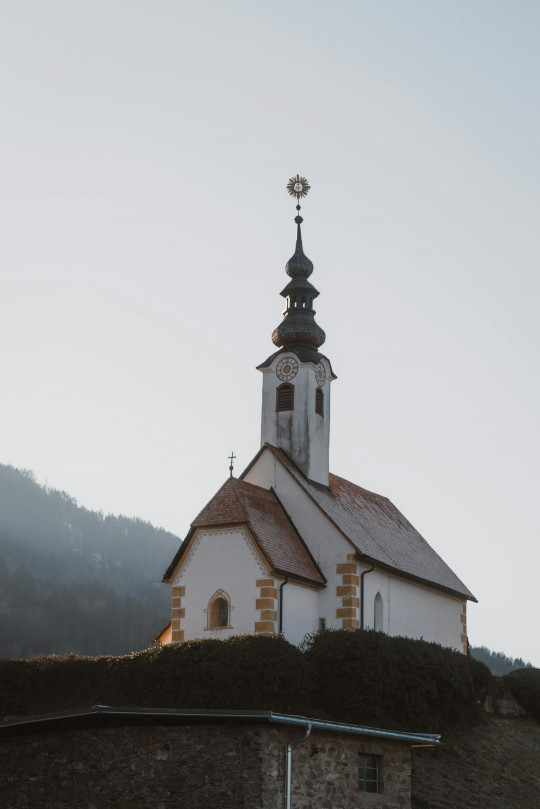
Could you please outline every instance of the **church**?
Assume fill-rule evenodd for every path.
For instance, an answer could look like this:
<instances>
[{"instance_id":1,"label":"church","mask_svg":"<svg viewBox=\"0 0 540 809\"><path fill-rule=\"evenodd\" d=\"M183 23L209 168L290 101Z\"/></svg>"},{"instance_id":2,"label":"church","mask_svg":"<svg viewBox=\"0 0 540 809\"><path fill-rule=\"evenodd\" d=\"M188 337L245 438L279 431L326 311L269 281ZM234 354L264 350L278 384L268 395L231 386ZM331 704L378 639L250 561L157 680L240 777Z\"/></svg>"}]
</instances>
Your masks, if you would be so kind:
<instances>
[{"instance_id":1,"label":"church","mask_svg":"<svg viewBox=\"0 0 540 809\"><path fill-rule=\"evenodd\" d=\"M283 319L271 336L276 350L257 367L262 375L261 448L238 479L231 476L194 519L186 537L162 579L172 587L171 623L155 639L160 644L255 633L281 633L291 642L298 645L307 634L326 629L366 628L434 642L467 652L467 602L477 600L446 563L388 499L329 472L331 389L336 378L330 361L320 350L326 335L316 321L313 303L319 293L310 280L314 266L303 250L299 201L310 190L306 179L298 175L290 180L287 189L296 199L296 248L284 269L289 279L281 293L286 302Z\"/></svg>"}]
</instances>

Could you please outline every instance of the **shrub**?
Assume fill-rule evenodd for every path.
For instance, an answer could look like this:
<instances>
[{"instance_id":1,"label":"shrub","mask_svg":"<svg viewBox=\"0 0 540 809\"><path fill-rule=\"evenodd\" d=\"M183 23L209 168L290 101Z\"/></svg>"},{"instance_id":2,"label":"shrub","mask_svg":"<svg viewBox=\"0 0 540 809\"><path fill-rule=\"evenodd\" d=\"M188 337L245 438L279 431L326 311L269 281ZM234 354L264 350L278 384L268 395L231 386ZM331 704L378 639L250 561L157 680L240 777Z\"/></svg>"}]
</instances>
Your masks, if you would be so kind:
<instances>
[{"instance_id":1,"label":"shrub","mask_svg":"<svg viewBox=\"0 0 540 809\"><path fill-rule=\"evenodd\" d=\"M505 676L503 682L520 706L537 721L540 721L540 668L524 668L513 671Z\"/></svg>"},{"instance_id":2,"label":"shrub","mask_svg":"<svg viewBox=\"0 0 540 809\"><path fill-rule=\"evenodd\" d=\"M317 684L316 703L333 719L355 723L421 731L439 731L444 724L467 719L478 712L478 704L484 694L491 676L486 666L460 653L442 647L437 644L400 637L391 638L380 632L360 630L331 630L312 637L306 647L306 656L312 671L312 681Z\"/></svg>"},{"instance_id":3,"label":"shrub","mask_svg":"<svg viewBox=\"0 0 540 809\"><path fill-rule=\"evenodd\" d=\"M236 636L225 640L201 640L151 649L128 656L87 658L72 656L53 656L0 662L0 715L32 715L94 705L182 708L269 710L296 713L309 711L309 675L305 659L299 649L278 636Z\"/></svg>"}]
</instances>

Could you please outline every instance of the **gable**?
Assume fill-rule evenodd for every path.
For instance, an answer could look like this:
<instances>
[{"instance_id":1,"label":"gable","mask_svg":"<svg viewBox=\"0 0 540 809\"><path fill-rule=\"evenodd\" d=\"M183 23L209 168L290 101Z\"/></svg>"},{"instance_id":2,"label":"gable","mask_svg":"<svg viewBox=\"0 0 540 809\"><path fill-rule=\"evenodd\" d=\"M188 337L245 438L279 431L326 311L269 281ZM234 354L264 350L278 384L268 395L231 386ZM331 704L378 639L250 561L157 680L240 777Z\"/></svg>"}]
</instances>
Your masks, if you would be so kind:
<instances>
[{"instance_id":1,"label":"gable","mask_svg":"<svg viewBox=\"0 0 540 809\"><path fill-rule=\"evenodd\" d=\"M227 481L193 521L190 532L175 557L165 575L164 580L170 581L192 545L195 530L205 528L222 528L228 526L246 526L259 552L266 562L268 570L292 576L319 585L324 585L325 579L302 539L296 530L287 513L274 492L246 482L232 478Z\"/></svg>"},{"instance_id":2,"label":"gable","mask_svg":"<svg viewBox=\"0 0 540 809\"><path fill-rule=\"evenodd\" d=\"M171 579L173 585L181 585L184 581L189 568L197 569L197 575L202 584L207 581L211 571L217 571L221 577L229 570L234 573L241 569L246 574L248 566L255 578L268 575L269 567L253 540L245 525L217 528L209 528L197 527L193 533L187 548Z\"/></svg>"}]
</instances>

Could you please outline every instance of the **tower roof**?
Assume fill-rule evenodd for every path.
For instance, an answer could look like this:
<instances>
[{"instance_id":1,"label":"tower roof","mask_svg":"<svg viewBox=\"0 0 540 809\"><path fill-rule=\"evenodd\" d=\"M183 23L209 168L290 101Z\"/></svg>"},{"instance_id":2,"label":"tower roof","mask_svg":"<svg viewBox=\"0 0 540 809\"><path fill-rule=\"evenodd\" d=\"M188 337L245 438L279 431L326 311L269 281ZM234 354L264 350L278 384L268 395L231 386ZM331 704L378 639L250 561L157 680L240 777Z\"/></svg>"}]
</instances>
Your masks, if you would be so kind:
<instances>
[{"instance_id":1,"label":"tower roof","mask_svg":"<svg viewBox=\"0 0 540 809\"><path fill-rule=\"evenodd\" d=\"M308 278L313 271L313 262L304 254L303 250L301 230L302 217L299 215L294 218L297 225L297 235L295 252L286 264L285 269L286 273L293 278Z\"/></svg>"},{"instance_id":2,"label":"tower roof","mask_svg":"<svg viewBox=\"0 0 540 809\"><path fill-rule=\"evenodd\" d=\"M313 300L320 294L308 279L313 271L313 263L304 253L303 249L301 229L302 217L298 214L295 218L297 229L296 245L294 253L285 266L285 270L291 279L280 294L286 298L287 304L282 322L277 326L272 335L272 340L277 347L287 350L308 350L310 354L316 354L318 349L325 341L325 333L315 320L315 311L313 307ZM296 210L300 210L299 204Z\"/></svg>"}]
</instances>

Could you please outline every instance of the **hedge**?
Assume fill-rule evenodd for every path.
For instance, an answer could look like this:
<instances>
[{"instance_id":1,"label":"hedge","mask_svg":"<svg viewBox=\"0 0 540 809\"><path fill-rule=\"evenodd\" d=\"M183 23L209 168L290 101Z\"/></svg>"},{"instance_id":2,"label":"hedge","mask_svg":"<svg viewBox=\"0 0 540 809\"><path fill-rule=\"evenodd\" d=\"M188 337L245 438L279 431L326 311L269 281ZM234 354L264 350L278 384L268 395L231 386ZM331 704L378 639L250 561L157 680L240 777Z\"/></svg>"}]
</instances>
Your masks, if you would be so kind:
<instances>
[{"instance_id":1,"label":"hedge","mask_svg":"<svg viewBox=\"0 0 540 809\"><path fill-rule=\"evenodd\" d=\"M540 722L540 668L524 668L513 671L506 675L503 679L504 684L521 707L536 720Z\"/></svg>"},{"instance_id":2,"label":"hedge","mask_svg":"<svg viewBox=\"0 0 540 809\"><path fill-rule=\"evenodd\" d=\"M313 680L317 685L316 701L334 719L355 723L405 729L413 731L437 731L448 724L465 721L477 716L491 677L489 670L486 666L470 657L433 643L401 637L390 637L380 632L365 630L338 630L315 634L306 645L305 650Z\"/></svg>"},{"instance_id":3,"label":"hedge","mask_svg":"<svg viewBox=\"0 0 540 809\"><path fill-rule=\"evenodd\" d=\"M491 675L485 665L460 653L427 642L387 636L380 632L337 630L314 634L300 650L279 636L266 635L233 637L225 640L199 640L157 648L122 657L39 657L28 660L0 661L0 714L5 717L55 712L94 705L183 708L268 710L413 731L440 731L446 724L474 717Z\"/></svg>"}]
</instances>

